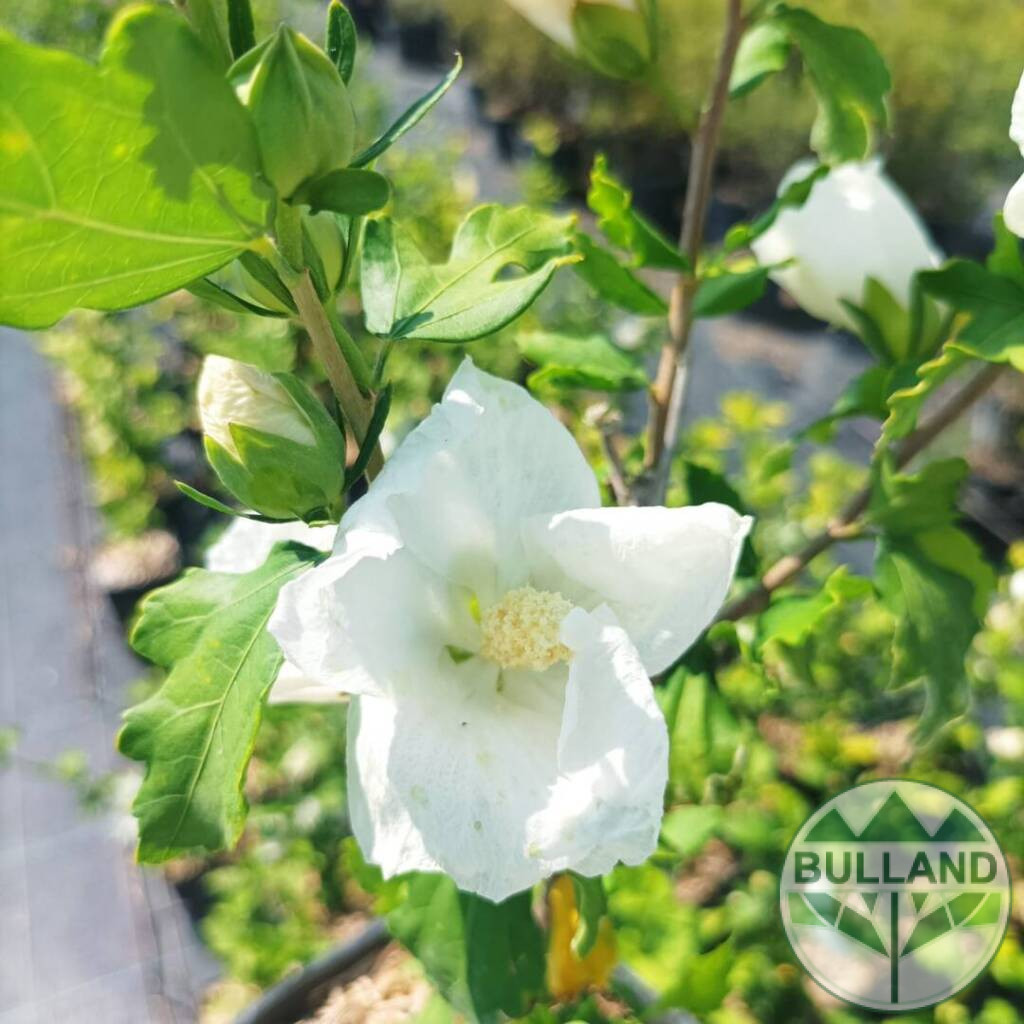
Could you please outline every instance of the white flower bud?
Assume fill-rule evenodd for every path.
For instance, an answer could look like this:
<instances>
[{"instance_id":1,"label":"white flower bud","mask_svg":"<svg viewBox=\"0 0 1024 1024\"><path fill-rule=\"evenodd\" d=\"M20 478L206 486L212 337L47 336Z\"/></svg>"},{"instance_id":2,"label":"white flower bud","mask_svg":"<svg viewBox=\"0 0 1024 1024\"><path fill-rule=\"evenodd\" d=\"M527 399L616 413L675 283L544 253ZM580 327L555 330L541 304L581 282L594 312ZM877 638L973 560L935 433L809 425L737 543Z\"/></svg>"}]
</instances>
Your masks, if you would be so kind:
<instances>
[{"instance_id":1,"label":"white flower bud","mask_svg":"<svg viewBox=\"0 0 1024 1024\"><path fill-rule=\"evenodd\" d=\"M856 330L857 326L842 302L862 305L867 278L877 279L904 308L910 304L912 280L918 271L936 267L943 259L908 200L883 172L879 160L841 165L815 184L804 206L782 210L772 227L751 244L758 259L764 266L792 261L790 265L772 272L772 277L805 311L824 321ZM807 177L814 165L803 161L789 172L779 187L780 194L793 183Z\"/></svg>"},{"instance_id":2,"label":"white flower bud","mask_svg":"<svg viewBox=\"0 0 1024 1024\"><path fill-rule=\"evenodd\" d=\"M271 375L250 364L211 354L205 358L198 384L199 412L204 433L237 459L239 455L229 426L233 423L285 438L312 447L317 442L307 422L283 386Z\"/></svg>"},{"instance_id":3,"label":"white flower bud","mask_svg":"<svg viewBox=\"0 0 1024 1024\"><path fill-rule=\"evenodd\" d=\"M1018 236L1024 237L1024 176L1022 176L1011 189L1005 202L1003 213L1007 228ZM1013 99L1011 112L1010 139L1015 142L1024 157L1024 76L1023 74Z\"/></svg>"}]
</instances>

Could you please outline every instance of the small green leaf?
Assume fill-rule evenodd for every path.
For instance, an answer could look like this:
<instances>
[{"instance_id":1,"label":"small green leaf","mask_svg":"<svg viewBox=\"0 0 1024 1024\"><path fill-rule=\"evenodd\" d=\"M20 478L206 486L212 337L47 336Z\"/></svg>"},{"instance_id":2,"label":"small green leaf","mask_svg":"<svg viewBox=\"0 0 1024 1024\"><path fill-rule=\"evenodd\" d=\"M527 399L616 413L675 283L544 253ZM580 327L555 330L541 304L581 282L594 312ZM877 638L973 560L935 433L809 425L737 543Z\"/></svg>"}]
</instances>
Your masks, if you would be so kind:
<instances>
[{"instance_id":1,"label":"small green leaf","mask_svg":"<svg viewBox=\"0 0 1024 1024\"><path fill-rule=\"evenodd\" d=\"M326 51L328 56L336 66L345 85L350 82L354 67L358 44L355 24L349 12L341 0L331 0L328 9L326 33Z\"/></svg>"},{"instance_id":2,"label":"small green leaf","mask_svg":"<svg viewBox=\"0 0 1024 1024\"><path fill-rule=\"evenodd\" d=\"M631 254L634 266L659 268L685 271L689 269L689 262L663 235L640 214L633 209L631 193L609 172L605 156L598 155L593 166L587 200L589 208L597 215L599 228L611 242Z\"/></svg>"},{"instance_id":3,"label":"small green leaf","mask_svg":"<svg viewBox=\"0 0 1024 1024\"><path fill-rule=\"evenodd\" d=\"M254 131L242 106L185 21L170 9L146 6L126 8L113 22L99 68L64 53L37 48L0 33L0 150L5 168L0 180L0 278L4 283L0 306L0 321L29 328L49 326L75 306L109 310L138 305L194 281L233 260L264 232L268 201L257 181L261 166Z\"/></svg>"},{"instance_id":4,"label":"small green leaf","mask_svg":"<svg viewBox=\"0 0 1024 1024\"><path fill-rule=\"evenodd\" d=\"M818 117L812 129L811 145L823 162L831 164L864 159L871 153L878 134L887 127L886 97L891 89L891 79L884 61L873 42L860 30L826 23L807 10L780 5L770 18L784 29L792 43L799 48L819 105Z\"/></svg>"},{"instance_id":5,"label":"small green leaf","mask_svg":"<svg viewBox=\"0 0 1024 1024\"><path fill-rule=\"evenodd\" d=\"M372 144L353 158L350 165L355 168L365 167L377 158L417 124L430 111L449 89L460 73L463 65L463 60L460 54L456 54L456 60L453 67L437 86L414 103Z\"/></svg>"},{"instance_id":6,"label":"small green leaf","mask_svg":"<svg viewBox=\"0 0 1024 1024\"><path fill-rule=\"evenodd\" d=\"M930 294L947 303L956 310L970 315L970 320L956 334L950 345L966 355L996 363L1008 363L1024 373L1024 286L1012 278L965 260L953 260L940 270L924 272L920 275L923 287Z\"/></svg>"},{"instance_id":7,"label":"small green leaf","mask_svg":"<svg viewBox=\"0 0 1024 1024\"><path fill-rule=\"evenodd\" d=\"M642 77L651 65L653 50L647 17L639 11L609 4L577 3L571 8L571 26L574 39L580 55L595 69L614 78L635 79Z\"/></svg>"},{"instance_id":8,"label":"small green leaf","mask_svg":"<svg viewBox=\"0 0 1024 1024\"><path fill-rule=\"evenodd\" d=\"M387 178L372 170L353 168L339 168L300 187L294 201L309 205L313 212L328 210L348 216L360 216L381 210L391 198L391 187Z\"/></svg>"},{"instance_id":9,"label":"small green leaf","mask_svg":"<svg viewBox=\"0 0 1024 1024\"><path fill-rule=\"evenodd\" d=\"M517 336L516 343L523 357L540 368L529 376L528 383L532 389L545 385L613 392L645 388L649 383L642 365L602 334L579 336L545 332L534 332Z\"/></svg>"},{"instance_id":10,"label":"small green leaf","mask_svg":"<svg viewBox=\"0 0 1024 1024\"><path fill-rule=\"evenodd\" d=\"M951 524L958 517L957 499L968 472L968 464L960 457L930 463L914 475L890 473L884 465L873 493L869 513L869 521L893 536L913 535L921 531Z\"/></svg>"},{"instance_id":11,"label":"small green leaf","mask_svg":"<svg viewBox=\"0 0 1024 1024\"><path fill-rule=\"evenodd\" d=\"M286 314L264 308L237 295L208 279L202 278L187 285L187 290L197 297L235 313L250 314L271 318L283 318Z\"/></svg>"},{"instance_id":12,"label":"small green leaf","mask_svg":"<svg viewBox=\"0 0 1024 1024\"><path fill-rule=\"evenodd\" d=\"M228 16L228 33L232 56L235 61L256 46L254 23L250 0L227 0Z\"/></svg>"},{"instance_id":13,"label":"small green leaf","mask_svg":"<svg viewBox=\"0 0 1024 1024\"><path fill-rule=\"evenodd\" d=\"M797 440L807 440L825 444L833 438L836 425L846 419L862 416L883 420L889 413L887 399L893 389L894 369L883 365L873 365L855 378L844 389L828 414L804 428L797 435Z\"/></svg>"},{"instance_id":14,"label":"small green leaf","mask_svg":"<svg viewBox=\"0 0 1024 1024\"><path fill-rule=\"evenodd\" d=\"M229 506L215 498L203 493L181 481L175 480L174 483L177 489L184 495L200 505L229 516L247 518L242 512Z\"/></svg>"},{"instance_id":15,"label":"small green leaf","mask_svg":"<svg viewBox=\"0 0 1024 1024\"><path fill-rule=\"evenodd\" d=\"M622 309L641 315L661 316L667 312L667 304L664 299L633 274L629 269L621 265L616 257L582 232L576 232L574 242L577 250L585 259L573 265L575 271L599 296Z\"/></svg>"},{"instance_id":16,"label":"small green leaf","mask_svg":"<svg viewBox=\"0 0 1024 1024\"><path fill-rule=\"evenodd\" d=\"M241 789L260 720L263 700L282 662L282 655L266 627L281 587L324 556L298 544L277 545L260 570L244 575L210 573L204 570L188 570L179 581L150 593L144 601L131 640L137 652L171 671L155 695L127 711L117 745L125 756L146 763L145 776L132 809L139 822L139 860L156 863L191 850L217 851L235 844L245 821L246 803Z\"/></svg>"},{"instance_id":17,"label":"small green leaf","mask_svg":"<svg viewBox=\"0 0 1024 1024\"><path fill-rule=\"evenodd\" d=\"M778 641L792 647L802 646L813 633L827 615L849 601L861 599L873 593L873 586L869 580L851 575L846 567L841 566L832 573L818 593L810 596L787 596L776 598L758 620L756 645L760 650L770 641Z\"/></svg>"},{"instance_id":18,"label":"small green leaf","mask_svg":"<svg viewBox=\"0 0 1024 1024\"><path fill-rule=\"evenodd\" d=\"M245 252L239 258L239 262L244 270L259 284L269 291L273 297L293 313L296 312L294 301L289 290L285 285L271 264L254 252Z\"/></svg>"},{"instance_id":19,"label":"small green leaf","mask_svg":"<svg viewBox=\"0 0 1024 1024\"><path fill-rule=\"evenodd\" d=\"M593 949L599 936L601 922L608 912L607 900L603 881L601 877L587 878L570 871L579 919L577 929L571 941L571 947L574 954L581 958L586 957Z\"/></svg>"},{"instance_id":20,"label":"small green leaf","mask_svg":"<svg viewBox=\"0 0 1024 1024\"><path fill-rule=\"evenodd\" d=\"M916 426L919 414L926 400L943 384L960 370L969 360L948 342L936 357L911 370L913 379L903 384L904 371L899 371L899 381L888 397L889 416L884 423L880 445L884 447L894 439L904 437L911 433Z\"/></svg>"},{"instance_id":21,"label":"small green leaf","mask_svg":"<svg viewBox=\"0 0 1024 1024\"><path fill-rule=\"evenodd\" d=\"M785 68L788 63L791 45L785 26L774 20L769 19L754 24L745 34L738 49L730 82L730 95L734 100L752 91L767 78Z\"/></svg>"},{"instance_id":22,"label":"small green leaf","mask_svg":"<svg viewBox=\"0 0 1024 1024\"><path fill-rule=\"evenodd\" d=\"M410 237L388 218L368 221L363 251L361 285L367 330L382 337L457 342L469 341L497 331L525 311L545 288L558 267L578 259L570 250L573 217L556 217L525 207L506 208L490 203L471 212L457 230L448 262L437 265L430 264ZM503 273L518 267L514 274Z\"/></svg>"},{"instance_id":23,"label":"small green leaf","mask_svg":"<svg viewBox=\"0 0 1024 1024\"><path fill-rule=\"evenodd\" d=\"M458 890L449 878L438 875L415 874L408 876L404 900L388 914L388 926L394 936L420 961L428 978L455 1009L480 1024L496 1023L502 1014L519 1018L543 989L545 959L543 937L531 914L531 894L525 891L497 904Z\"/></svg>"},{"instance_id":24,"label":"small green leaf","mask_svg":"<svg viewBox=\"0 0 1024 1024\"><path fill-rule=\"evenodd\" d=\"M748 307L763 296L771 267L755 267L751 269L732 272L726 268L713 276L704 277L700 282L693 308L694 316L698 318L711 318L739 311Z\"/></svg>"}]
</instances>

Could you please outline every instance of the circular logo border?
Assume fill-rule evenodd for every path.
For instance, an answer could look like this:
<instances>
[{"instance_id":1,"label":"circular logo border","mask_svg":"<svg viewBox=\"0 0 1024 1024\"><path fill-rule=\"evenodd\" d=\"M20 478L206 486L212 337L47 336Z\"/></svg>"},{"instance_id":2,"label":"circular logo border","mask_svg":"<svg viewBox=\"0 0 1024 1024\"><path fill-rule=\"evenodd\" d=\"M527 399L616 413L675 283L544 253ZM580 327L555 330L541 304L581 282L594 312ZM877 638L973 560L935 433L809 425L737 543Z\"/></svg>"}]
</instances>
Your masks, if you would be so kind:
<instances>
[{"instance_id":1,"label":"circular logo border","mask_svg":"<svg viewBox=\"0 0 1024 1024\"><path fill-rule=\"evenodd\" d=\"M903 1013L935 1006L953 997L966 988L988 970L1002 946L1008 931L1012 908L1013 882L1005 852L994 831L975 809L958 795L935 783L901 777L884 777L864 781L848 787L835 794L808 815L787 845L779 877L778 894L779 911L786 940L797 962L806 975L824 991L848 1005L881 1013ZM1000 856L1005 874L1007 900L998 936L988 957L967 979L938 999L929 998L878 1006L873 1002L861 1002L836 990L823 982L801 956L800 947L792 932L784 894L785 873L794 845L812 822L825 815L842 796L855 790L884 783L906 783L936 790L951 798L959 806L967 809L984 827Z\"/></svg>"}]
</instances>

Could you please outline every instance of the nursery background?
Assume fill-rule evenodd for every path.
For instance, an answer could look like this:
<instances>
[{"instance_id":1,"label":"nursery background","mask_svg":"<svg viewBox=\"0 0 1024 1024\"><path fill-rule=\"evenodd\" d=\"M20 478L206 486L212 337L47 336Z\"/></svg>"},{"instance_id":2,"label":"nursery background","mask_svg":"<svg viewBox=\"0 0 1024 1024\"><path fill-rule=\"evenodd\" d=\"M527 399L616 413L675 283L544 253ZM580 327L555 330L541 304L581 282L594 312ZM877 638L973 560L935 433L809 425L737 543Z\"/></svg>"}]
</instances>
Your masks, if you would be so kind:
<instances>
[{"instance_id":1,"label":"nursery background","mask_svg":"<svg viewBox=\"0 0 1024 1024\"><path fill-rule=\"evenodd\" d=\"M306 334L285 316L252 317L196 287L123 312L73 311L44 332L0 328L0 1022L293 1021L439 1024L485 1014L443 907L417 906L414 881L383 881L352 838L346 798L346 705L268 705L244 783L250 814L236 848L137 866L132 805L142 770L113 747L124 709L155 692L166 673L132 653L125 639L143 594L199 564L231 520L214 506L233 499L207 462L194 394L204 356L221 355L298 376L319 394L329 391ZM832 795L869 778L906 777L933 783L965 799L993 829L1020 893L1024 867L1024 382L1019 339L1013 356L978 366L991 375L928 447L929 474L897 478L885 530L912 533L953 524L979 551L975 576L991 576L966 641L966 678L894 679L893 643L909 614L871 583L877 535L835 534L759 615L720 623L655 687L672 739L666 812L655 856L605 876L596 940L550 930L533 985L537 996L502 1012L541 1023L633 1020L844 1024L879 1016L841 1003L809 980L786 941L778 904L779 875L789 842L805 819ZM669 240L680 235L697 122L719 50L725 0L662 0L656 73L622 79L572 56L500 0L359 0L348 5L360 40L350 84L362 147L448 76L460 53L465 66L428 115L374 164L392 182L388 211L432 263L445 261L458 225L481 202L521 203L542 214L576 214L579 232L596 236L608 213L594 189L602 178ZM693 327L678 449L666 470L667 505L722 501L757 520L740 564L735 594L742 595L773 565L823 535L871 480L870 463L888 410L872 370L909 315L881 304L832 328L749 263L742 295L715 295ZM1011 101L1024 63L1024 8L1013 0L807 0L802 6L831 24L860 28L877 46L893 78L878 154L925 224L940 261L950 256L1022 267L1015 240L997 217L1022 165L1008 134ZM468 352L481 369L524 385L570 427L615 503L641 473L648 387L665 341L665 309L677 272L663 264L638 270L616 289L566 265L521 318L475 342L443 345L407 338L387 349L391 401L380 443L387 454L429 411ZM818 99L792 56L724 113L705 241L741 249L795 161L806 158ZM954 999L899 1019L947 1024L1024 1022L1024 912L1017 894L1005 940L987 972ZM0 26L25 41L94 58L120 4L111 0L0 0ZM327 5L316 0L255 0L257 37L285 22L320 43ZM340 313L357 346L372 352L357 291L344 292ZM318 257L329 279L348 275L345 240L323 239ZM935 616L934 646L962 620L930 591L920 598ZM575 897L564 876L536 900L541 919ZM272 287L248 278L249 298L280 313ZM951 391L937 388L923 408L940 414ZM826 232L822 248L843 254L844 237ZM343 967L330 956L364 942ZM197 503L175 483L217 500ZM886 247L886 222L875 225L877 246ZM383 915L400 943L373 925Z\"/></svg>"}]
</instances>

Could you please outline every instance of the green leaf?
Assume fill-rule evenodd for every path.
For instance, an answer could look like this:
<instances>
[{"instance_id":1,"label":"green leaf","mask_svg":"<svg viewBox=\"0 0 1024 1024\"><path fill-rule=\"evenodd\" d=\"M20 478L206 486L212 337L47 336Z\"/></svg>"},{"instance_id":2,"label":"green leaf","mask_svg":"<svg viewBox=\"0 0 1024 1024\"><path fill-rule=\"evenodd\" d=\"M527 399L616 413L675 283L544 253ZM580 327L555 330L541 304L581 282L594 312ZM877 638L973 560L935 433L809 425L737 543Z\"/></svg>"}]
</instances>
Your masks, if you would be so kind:
<instances>
[{"instance_id":1,"label":"green leaf","mask_svg":"<svg viewBox=\"0 0 1024 1024\"><path fill-rule=\"evenodd\" d=\"M294 201L309 205L313 212L328 210L348 216L360 216L382 209L391 198L391 186L387 178L372 170L352 168L339 168L300 187Z\"/></svg>"},{"instance_id":2,"label":"green leaf","mask_svg":"<svg viewBox=\"0 0 1024 1024\"><path fill-rule=\"evenodd\" d=\"M350 82L354 67L358 44L355 24L345 5L339 0L331 0L328 9L326 35L326 53L337 68L342 79L346 85Z\"/></svg>"},{"instance_id":3,"label":"green leaf","mask_svg":"<svg viewBox=\"0 0 1024 1024\"><path fill-rule=\"evenodd\" d=\"M752 91L771 75L784 69L788 62L791 46L789 36L784 25L776 21L769 19L754 24L745 34L738 49L730 82L730 95L734 100Z\"/></svg>"},{"instance_id":4,"label":"green leaf","mask_svg":"<svg viewBox=\"0 0 1024 1024\"><path fill-rule=\"evenodd\" d=\"M663 819L660 836L662 842L684 858L691 858L697 855L717 832L724 814L723 808L717 805L690 805L677 808L668 812Z\"/></svg>"},{"instance_id":5,"label":"green leaf","mask_svg":"<svg viewBox=\"0 0 1024 1024\"><path fill-rule=\"evenodd\" d=\"M575 43L581 56L598 71L609 76L628 80L642 77L651 65L653 50L647 19L643 13L609 4L575 3L571 10L571 29Z\"/></svg>"},{"instance_id":6,"label":"green leaf","mask_svg":"<svg viewBox=\"0 0 1024 1024\"><path fill-rule=\"evenodd\" d=\"M463 60L460 54L456 54L456 60L453 67L437 86L414 103L372 144L353 158L351 166L357 168L364 167L376 159L412 128L430 111L449 89L460 73L463 65Z\"/></svg>"},{"instance_id":7,"label":"green leaf","mask_svg":"<svg viewBox=\"0 0 1024 1024\"><path fill-rule=\"evenodd\" d=\"M208 279L204 278L193 282L187 286L187 290L197 297L235 313L249 314L271 318L283 318L286 314L264 308L239 296Z\"/></svg>"},{"instance_id":8,"label":"green leaf","mask_svg":"<svg viewBox=\"0 0 1024 1024\"><path fill-rule=\"evenodd\" d=\"M502 1013L515 1018L523 1014L542 991L544 976L544 939L532 916L530 892L520 893L496 904L471 894L459 892L449 878L437 875L417 874L409 876L404 899L386 918L392 934L420 961L429 979L456 1010L481 1024L499 1020Z\"/></svg>"},{"instance_id":9,"label":"green leaf","mask_svg":"<svg viewBox=\"0 0 1024 1024\"><path fill-rule=\"evenodd\" d=\"M918 737L927 738L953 718L963 713L969 702L970 689L964 663L968 649L981 624L980 616L995 583L993 571L985 564L976 546L964 533L949 525L913 535L887 537L879 546L876 562L876 576L880 594L897 621L893 643L893 679L897 684L923 680L926 690L925 706L917 727Z\"/></svg>"},{"instance_id":10,"label":"green leaf","mask_svg":"<svg viewBox=\"0 0 1024 1024\"><path fill-rule=\"evenodd\" d=\"M986 261L986 268L993 273L1010 279L1024 287L1024 261L1021 256L1020 239L1007 228L1001 211L993 217L994 246Z\"/></svg>"},{"instance_id":11,"label":"green leaf","mask_svg":"<svg viewBox=\"0 0 1024 1024\"><path fill-rule=\"evenodd\" d=\"M702 278L694 302L693 314L698 318L711 318L739 311L748 307L763 296L771 268L758 266L747 270L731 271L726 268L715 275Z\"/></svg>"},{"instance_id":12,"label":"green leaf","mask_svg":"<svg viewBox=\"0 0 1024 1024\"><path fill-rule=\"evenodd\" d=\"M828 24L806 10L780 5L771 16L800 50L806 70L818 99L819 113L812 130L811 145L823 162L831 164L864 159L872 152L877 135L887 127L886 98L891 88L891 79L884 61L874 44L865 34L856 29Z\"/></svg>"},{"instance_id":13,"label":"green leaf","mask_svg":"<svg viewBox=\"0 0 1024 1024\"><path fill-rule=\"evenodd\" d=\"M0 305L0 321L31 329L51 325L76 305L108 311L138 305L193 281L233 260L263 233L268 201L256 180L261 169L255 136L246 112L185 21L170 9L135 6L115 18L99 68L67 54L41 49L0 33L0 149L5 172L0 177L0 278L4 283Z\"/></svg>"},{"instance_id":14,"label":"green leaf","mask_svg":"<svg viewBox=\"0 0 1024 1024\"><path fill-rule=\"evenodd\" d=\"M378 336L454 342L469 341L497 331L524 312L541 293L558 267L578 259L570 250L573 217L554 217L524 206L512 208L491 204L474 209L456 231L449 260L445 264L430 265L413 240L388 218L368 221L362 257L361 287L367 330Z\"/></svg>"},{"instance_id":15,"label":"green leaf","mask_svg":"<svg viewBox=\"0 0 1024 1024\"><path fill-rule=\"evenodd\" d=\"M804 428L797 435L798 440L808 440L818 443L826 443L834 437L836 424L852 417L864 416L882 420L887 416L889 411L887 399L893 389L894 369L883 365L873 365L855 378L844 389L828 414Z\"/></svg>"},{"instance_id":16,"label":"green leaf","mask_svg":"<svg viewBox=\"0 0 1024 1024\"><path fill-rule=\"evenodd\" d=\"M729 971L735 960L735 950L731 940L727 940L708 952L689 957L681 974L677 981L658 1002L659 1008L678 1007L691 1011L701 1019L707 1019L707 1015L719 1008L730 990Z\"/></svg>"},{"instance_id":17,"label":"green leaf","mask_svg":"<svg viewBox=\"0 0 1024 1024\"><path fill-rule=\"evenodd\" d=\"M607 916L608 909L603 880L599 877L589 878L570 872L579 919L577 929L571 941L571 947L574 954L581 958L586 957L593 949L599 936L601 920Z\"/></svg>"},{"instance_id":18,"label":"green leaf","mask_svg":"<svg viewBox=\"0 0 1024 1024\"><path fill-rule=\"evenodd\" d=\"M802 646L815 631L826 616L849 601L863 598L873 593L873 586L869 580L851 575L845 566L841 566L830 575L819 592L808 596L786 596L775 599L758 620L756 647L761 650L769 641L777 641L793 647Z\"/></svg>"},{"instance_id":19,"label":"green leaf","mask_svg":"<svg viewBox=\"0 0 1024 1024\"><path fill-rule=\"evenodd\" d=\"M872 495L868 521L894 536L913 535L917 532L951 524L958 516L957 499L968 472L968 464L960 457L930 463L915 475L890 473L884 465Z\"/></svg>"},{"instance_id":20,"label":"green leaf","mask_svg":"<svg viewBox=\"0 0 1024 1024\"><path fill-rule=\"evenodd\" d=\"M228 33L232 56L235 61L256 46L254 23L250 0L227 0L228 16Z\"/></svg>"},{"instance_id":21,"label":"green leaf","mask_svg":"<svg viewBox=\"0 0 1024 1024\"><path fill-rule=\"evenodd\" d=\"M919 414L925 402L933 393L966 364L968 357L948 343L937 356L912 370L913 376L910 382L893 390L887 400L889 415L884 424L880 443L883 447L894 439L904 437L911 433L916 426Z\"/></svg>"},{"instance_id":22,"label":"green leaf","mask_svg":"<svg viewBox=\"0 0 1024 1024\"><path fill-rule=\"evenodd\" d=\"M640 214L633 209L631 193L609 172L605 156L598 155L593 166L587 200L589 208L597 215L599 228L611 242L631 254L634 266L659 268L685 271L689 269L689 262L663 235Z\"/></svg>"},{"instance_id":23,"label":"green leaf","mask_svg":"<svg viewBox=\"0 0 1024 1024\"><path fill-rule=\"evenodd\" d=\"M641 315L662 316L667 312L667 304L664 299L633 274L629 269L621 265L616 257L582 232L577 232L574 237L575 248L585 259L574 264L574 270L601 297L622 309Z\"/></svg>"},{"instance_id":24,"label":"green leaf","mask_svg":"<svg viewBox=\"0 0 1024 1024\"><path fill-rule=\"evenodd\" d=\"M922 285L928 293L949 304L956 310L970 315L970 319L957 333L949 345L966 355L996 363L1008 363L1024 373L1024 286L1013 279L966 260L952 260L942 269L921 273Z\"/></svg>"},{"instance_id":25,"label":"green leaf","mask_svg":"<svg viewBox=\"0 0 1024 1024\"><path fill-rule=\"evenodd\" d=\"M601 334L578 336L547 332L533 332L517 336L516 343L523 357L541 368L531 374L528 380L531 390L549 384L557 387L616 392L645 388L648 383L646 373L640 363Z\"/></svg>"},{"instance_id":26,"label":"green leaf","mask_svg":"<svg viewBox=\"0 0 1024 1024\"><path fill-rule=\"evenodd\" d=\"M138 653L171 671L155 695L127 711L117 744L123 755L146 763L144 780L132 808L139 823L139 860L157 863L190 850L214 851L232 846L239 837L247 811L242 786L261 716L263 700L282 662L282 655L266 627L281 587L324 556L298 544L277 545L262 567L246 575L215 574L202 570L188 570L179 581L154 591L144 601L130 641Z\"/></svg>"}]
</instances>

